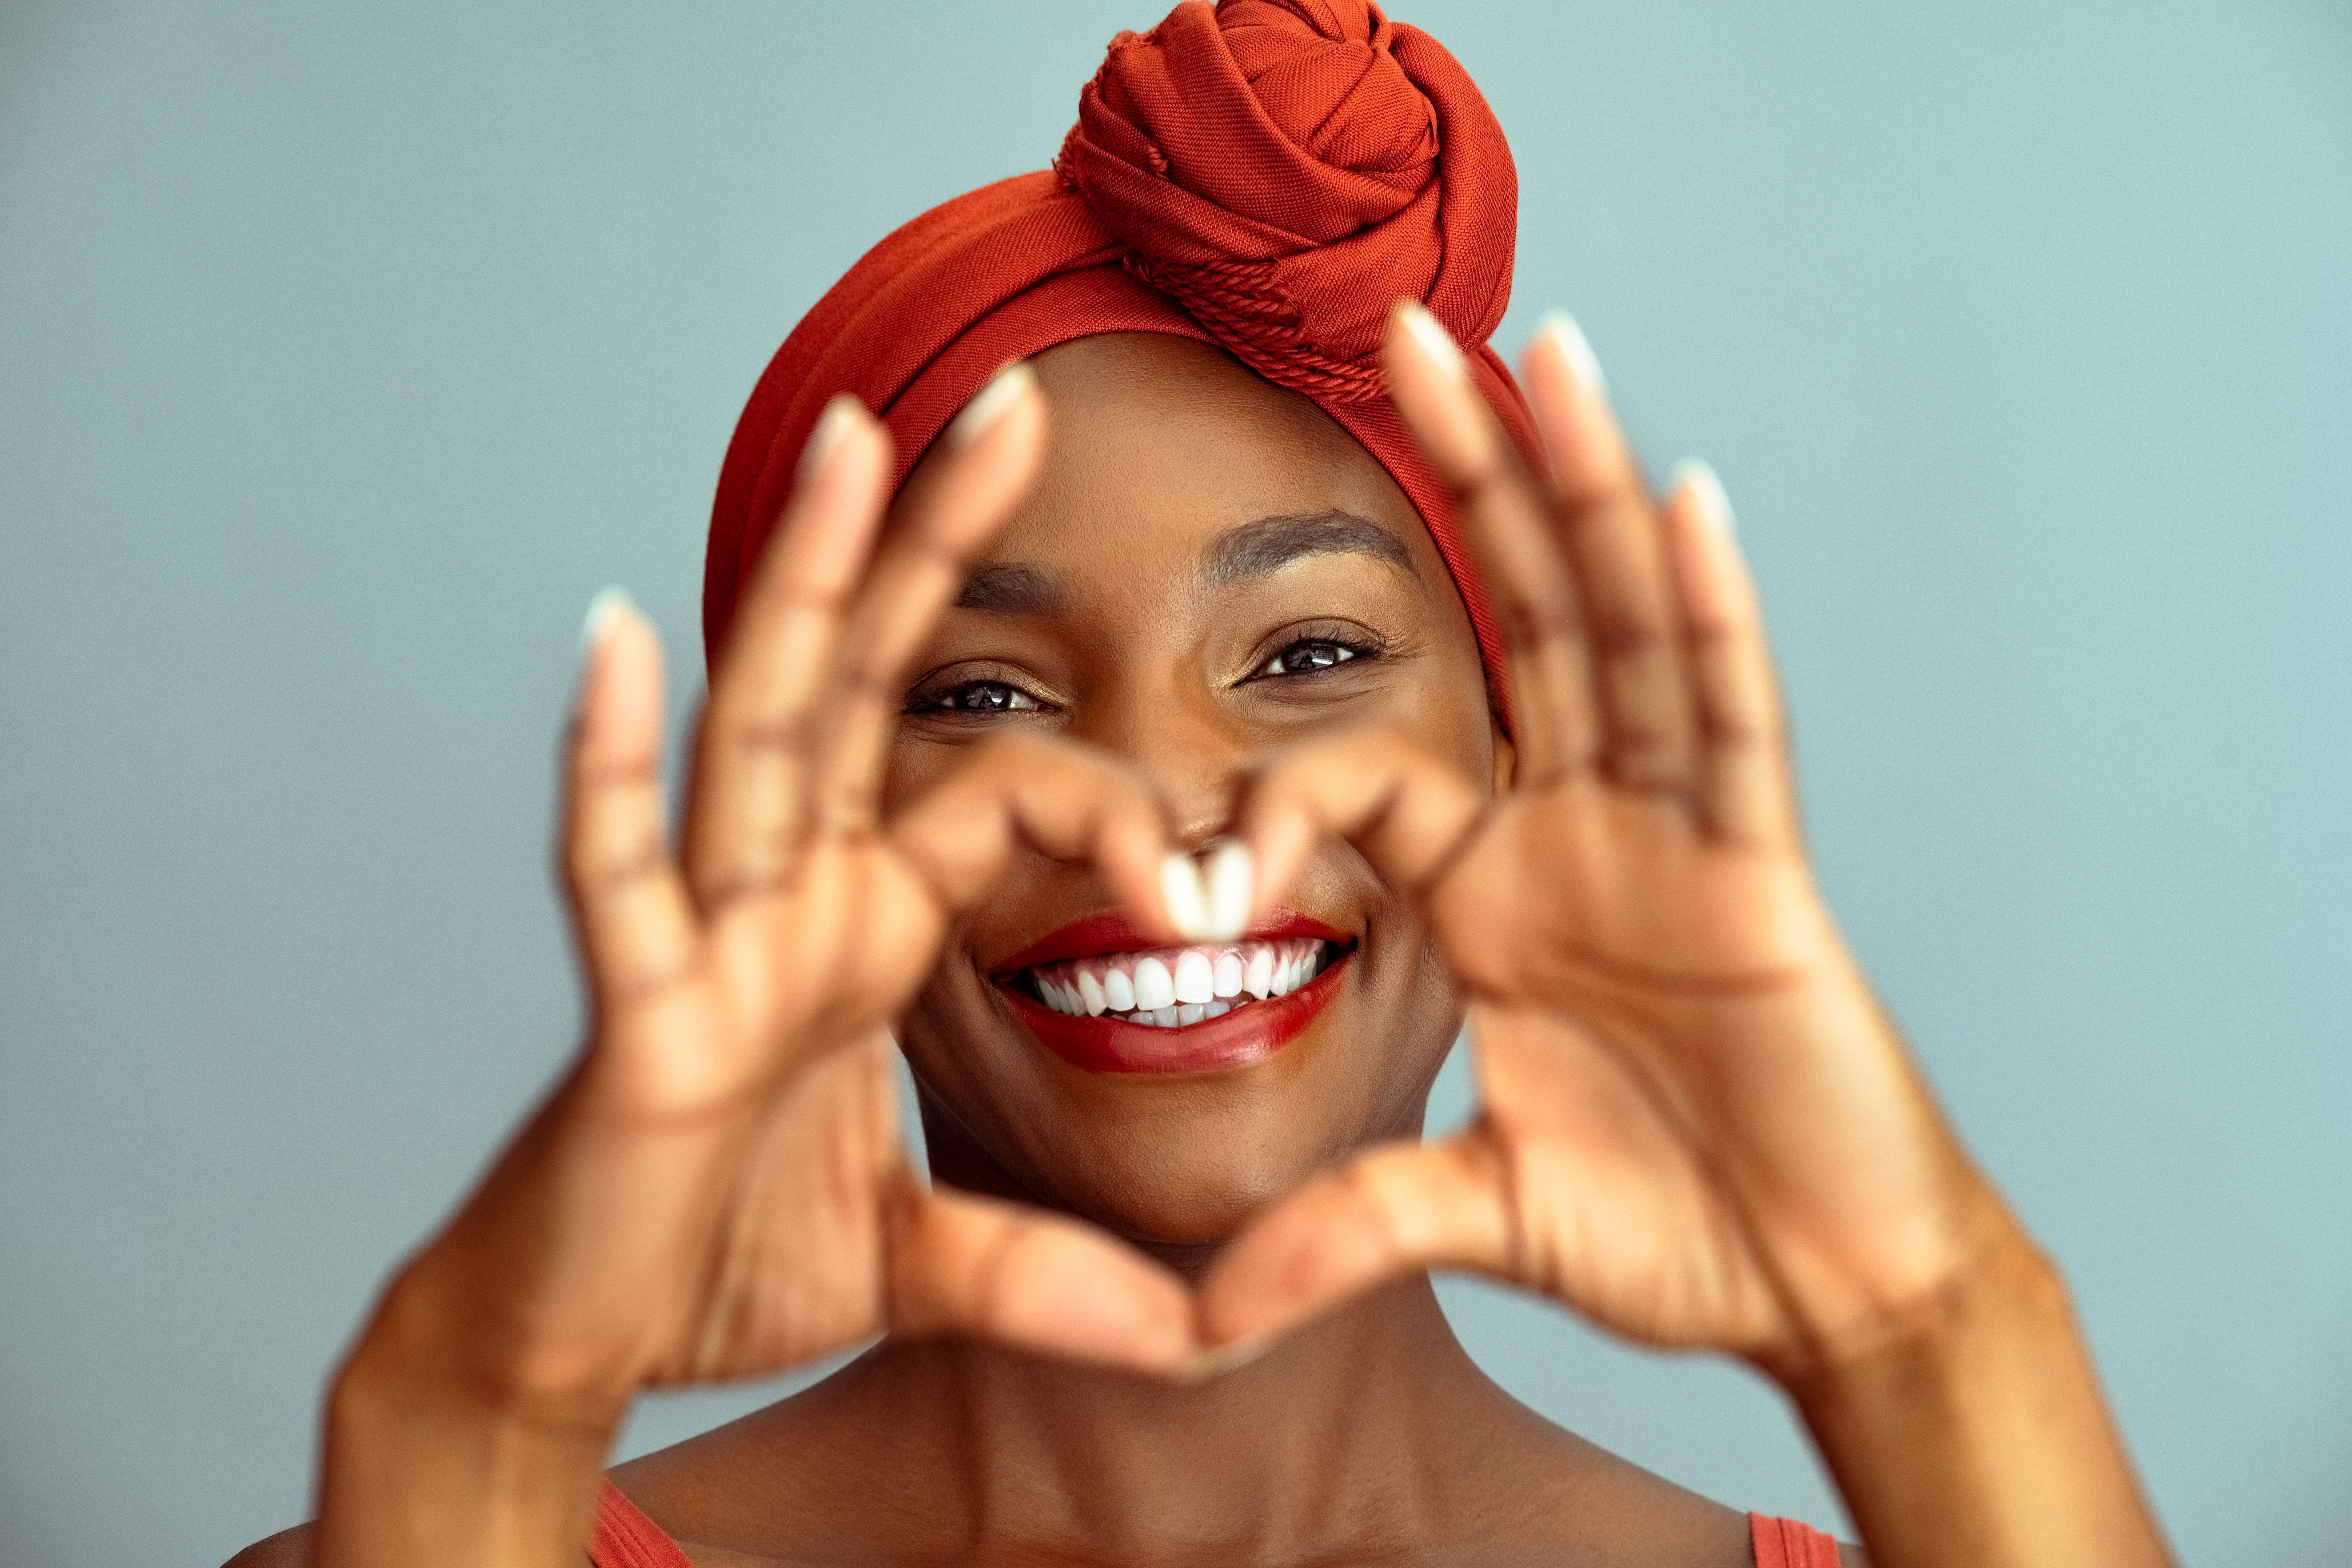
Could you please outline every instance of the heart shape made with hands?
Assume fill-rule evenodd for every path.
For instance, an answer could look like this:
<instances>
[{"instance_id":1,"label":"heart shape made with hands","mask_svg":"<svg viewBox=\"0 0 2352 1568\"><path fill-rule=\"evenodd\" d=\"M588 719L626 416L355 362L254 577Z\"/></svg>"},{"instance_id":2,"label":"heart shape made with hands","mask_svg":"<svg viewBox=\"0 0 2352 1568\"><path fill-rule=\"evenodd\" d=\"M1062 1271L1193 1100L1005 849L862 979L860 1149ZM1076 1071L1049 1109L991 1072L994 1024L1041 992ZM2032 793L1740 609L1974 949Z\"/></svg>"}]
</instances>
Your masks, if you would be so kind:
<instances>
[{"instance_id":1,"label":"heart shape made with hands","mask_svg":"<svg viewBox=\"0 0 2352 1568\"><path fill-rule=\"evenodd\" d=\"M1526 374L1551 471L1529 473L1435 320L1408 304L1392 318L1384 362L1393 402L1456 500L1508 647L1515 776L1497 799L1394 730L1333 735L1286 752L1249 780L1227 837L1202 865L1172 850L1160 802L1117 759L1065 742L1003 737L886 821L878 789L903 670L1037 465L1045 410L1025 366L1005 372L969 405L881 528L890 458L880 428L850 399L836 400L812 435L790 503L742 603L699 730L681 856L670 857L660 795L661 660L650 626L615 604L593 626L571 761L566 869L597 1021L581 1066L450 1233L476 1240L474 1279L576 1363L636 1381L681 1382L767 1372L880 1332L972 1334L1167 1374L1211 1371L1375 1282L1431 1266L1477 1269L1549 1294L1633 1338L1769 1356L1929 1288L1949 1265L1969 1173L1822 909L1802 854L1771 665L1719 488L1702 467L1653 499L1621 438L1572 324L1539 333ZM1483 1107L1471 1126L1444 1142L1371 1148L1266 1208L1192 1288L1129 1247L1077 1220L921 1184L899 1146L887 1026L924 980L953 921L1024 852L1087 862L1145 929L1182 941L1237 934L1335 837L1421 902L1469 1005ZM519 1275L488 1257L523 1233L560 1236Z\"/></svg>"}]
</instances>

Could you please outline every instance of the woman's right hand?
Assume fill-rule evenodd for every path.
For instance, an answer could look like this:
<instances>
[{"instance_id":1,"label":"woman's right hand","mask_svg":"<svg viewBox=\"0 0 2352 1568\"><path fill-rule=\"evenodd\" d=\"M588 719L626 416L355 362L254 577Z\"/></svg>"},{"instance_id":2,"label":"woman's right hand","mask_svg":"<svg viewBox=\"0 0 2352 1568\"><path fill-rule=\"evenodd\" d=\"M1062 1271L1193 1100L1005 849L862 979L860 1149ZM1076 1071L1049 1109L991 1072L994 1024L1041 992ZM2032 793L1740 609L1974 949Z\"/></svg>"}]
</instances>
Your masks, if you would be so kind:
<instances>
[{"instance_id":1,"label":"woman's right hand","mask_svg":"<svg viewBox=\"0 0 2352 1568\"><path fill-rule=\"evenodd\" d=\"M969 1333L1144 1370L1173 1370L1195 1351L1190 1298L1174 1275L1080 1223L925 1186L909 1169L899 1136L887 1025L932 968L950 921L1022 846L1095 863L1124 904L1156 927L1165 821L1148 789L1103 756L1034 740L993 746L892 821L877 806L881 766L906 664L1034 470L1044 407L1024 367L982 392L948 436L949 458L883 521L887 437L851 399L836 400L812 436L794 498L740 612L701 723L679 856L670 850L660 785L662 673L653 630L616 595L592 613L569 765L563 864L593 1005L590 1039L572 1068L446 1227L398 1274L339 1378L330 1412L320 1547L325 1563L575 1562L605 1448L635 1389L769 1373L887 1331Z\"/></svg>"}]
</instances>

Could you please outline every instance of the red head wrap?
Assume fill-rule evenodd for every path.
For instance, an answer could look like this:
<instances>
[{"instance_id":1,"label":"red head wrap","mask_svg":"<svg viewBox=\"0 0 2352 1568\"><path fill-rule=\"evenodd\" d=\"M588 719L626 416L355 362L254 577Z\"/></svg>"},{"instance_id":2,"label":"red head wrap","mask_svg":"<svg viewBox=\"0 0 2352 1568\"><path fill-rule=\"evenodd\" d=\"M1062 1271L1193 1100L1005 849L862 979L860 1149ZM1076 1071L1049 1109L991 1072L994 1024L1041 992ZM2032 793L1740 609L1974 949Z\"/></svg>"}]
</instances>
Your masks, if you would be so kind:
<instances>
[{"instance_id":1,"label":"red head wrap","mask_svg":"<svg viewBox=\"0 0 2352 1568\"><path fill-rule=\"evenodd\" d=\"M1537 450L1524 402L1488 342L1507 305L1516 222L1516 174L1503 132L1467 74L1433 39L1360 0L1184 0L1150 33L1115 37L1053 170L1013 177L950 201L899 228L857 262L794 329L761 377L734 433L714 506L703 599L707 651L718 655L740 591L790 489L799 453L825 402L846 390L877 413L893 436L899 482L958 410L1004 364L1081 336L1152 331L1218 344L1265 378L1310 397L1381 462L1417 507L1454 575L1499 690L1502 647L1448 500L1383 395L1377 354L1392 302L1418 299L1470 350L1475 378L1525 452Z\"/></svg>"}]
</instances>

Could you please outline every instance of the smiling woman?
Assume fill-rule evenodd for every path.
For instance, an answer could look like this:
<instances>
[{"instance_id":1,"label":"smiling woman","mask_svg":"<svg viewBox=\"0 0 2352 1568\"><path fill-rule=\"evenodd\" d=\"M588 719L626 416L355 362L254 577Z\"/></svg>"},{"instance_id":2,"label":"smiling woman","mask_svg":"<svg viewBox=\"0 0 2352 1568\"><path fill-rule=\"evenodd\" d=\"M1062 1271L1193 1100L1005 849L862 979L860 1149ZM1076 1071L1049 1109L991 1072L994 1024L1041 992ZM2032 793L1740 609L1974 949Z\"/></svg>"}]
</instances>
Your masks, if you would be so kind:
<instances>
[{"instance_id":1,"label":"smiling woman","mask_svg":"<svg viewBox=\"0 0 2352 1568\"><path fill-rule=\"evenodd\" d=\"M567 868L594 1022L577 1063L446 1229L396 1276L334 1385L317 1526L251 1548L246 1564L680 1563L1390 1563L1834 1564L1826 1538L1683 1491L1538 1418L1483 1377L1450 1334L1426 1270L1479 1268L1644 1342L1739 1354L1790 1391L1883 1564L2157 1563L2164 1559L2053 1272L1955 1141L1822 907L1800 843L1774 679L1725 500L1704 467L1653 495L1628 453L1581 336L1559 319L1527 356L1527 395L1486 343L1507 298L1515 174L1492 115L1443 49L1360 0L1225 0L1115 41L1056 167L952 201L884 241L792 334L745 410L715 508L705 610L715 674L676 852L659 792L660 653L624 597L593 608L568 780ZM792 1400L600 1478L611 1436L638 1389L770 1373L879 1335L847 1368ZM1466 1013L1478 1053L1481 1114L1445 1143L1417 1141L1430 1084ZM914 1071L934 1182L909 1171L894 1119L893 1042Z\"/></svg>"},{"instance_id":2,"label":"smiling woman","mask_svg":"<svg viewBox=\"0 0 2352 1568\"><path fill-rule=\"evenodd\" d=\"M1386 469L1304 395L1271 384L1213 347L1163 335L1113 332L1050 348L1033 365L1055 422L1036 483L973 570L974 581L1016 578L1045 592L1017 607L948 610L924 654L887 787L894 803L913 800L961 761L961 751L1010 728L1046 732L1131 758L1150 770L1189 842L1217 834L1253 761L1332 729L1393 724L1454 756L1470 777L1489 780L1498 753L1475 635L1428 529ZM1313 1054L1292 1089L1329 1110L1378 1109L1381 1124L1299 1136L1270 1127L1251 1144L1309 1162L1357 1142L1408 1132L1456 1024L1444 972L1409 907L1371 878L1318 877L1229 942L1164 948L1130 921L1100 913L1101 889L1082 865L1013 874L971 918L975 984L958 993L944 969L911 1015L902 1041L923 1085L940 1086L975 1048L1002 1056L974 1095L994 1103L1034 1039L1078 1067L1125 1072L1194 1070L1262 1061L1315 1024L1360 1048ZM1034 1107L1038 1136L1089 1125L1108 1150L1220 1149L1243 1124L1215 1097L1197 1101L1202 1123L1168 1117L1165 1097L1140 1084L1132 1108L1114 1121L1060 1100ZM1248 1172L1225 1150L1227 1179L1255 1195L1294 1186L1312 1166ZM1236 1217L1238 1198L1168 1233L1204 1242ZM986 1104L951 1106L950 1125L973 1129L995 1120ZM1139 1173L1120 1187L1139 1194L1191 1186ZM1012 1191L1053 1192L1048 1176L1026 1171ZM973 687L1005 691L1013 701L974 704ZM1099 1205L1071 1195L1056 1203L1100 1219ZM1297 1111L1261 1101L1297 1127Z\"/></svg>"}]
</instances>

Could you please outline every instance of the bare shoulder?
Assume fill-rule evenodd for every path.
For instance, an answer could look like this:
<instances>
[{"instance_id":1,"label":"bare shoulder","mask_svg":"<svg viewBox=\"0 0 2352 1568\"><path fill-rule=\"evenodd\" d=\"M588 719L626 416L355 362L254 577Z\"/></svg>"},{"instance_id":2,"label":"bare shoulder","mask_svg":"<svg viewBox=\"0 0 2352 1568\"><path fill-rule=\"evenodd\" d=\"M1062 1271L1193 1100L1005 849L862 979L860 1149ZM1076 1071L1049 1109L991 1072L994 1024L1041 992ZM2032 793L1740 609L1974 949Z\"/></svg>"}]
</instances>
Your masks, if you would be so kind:
<instances>
[{"instance_id":1,"label":"bare shoulder","mask_svg":"<svg viewBox=\"0 0 2352 1568\"><path fill-rule=\"evenodd\" d=\"M1488 1437L1468 1468L1465 1517L1478 1558L1497 1563L1553 1563L1567 1561L1619 1568L1755 1568L1748 1516L1659 1476L1546 1419L1497 1387L1493 1387L1482 1426Z\"/></svg>"},{"instance_id":2,"label":"bare shoulder","mask_svg":"<svg viewBox=\"0 0 2352 1568\"><path fill-rule=\"evenodd\" d=\"M313 1560L314 1523L305 1523L278 1532L251 1544L228 1560L223 1568L309 1568Z\"/></svg>"}]
</instances>

